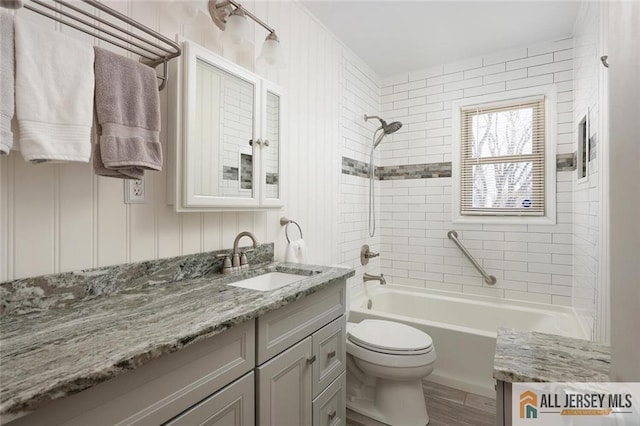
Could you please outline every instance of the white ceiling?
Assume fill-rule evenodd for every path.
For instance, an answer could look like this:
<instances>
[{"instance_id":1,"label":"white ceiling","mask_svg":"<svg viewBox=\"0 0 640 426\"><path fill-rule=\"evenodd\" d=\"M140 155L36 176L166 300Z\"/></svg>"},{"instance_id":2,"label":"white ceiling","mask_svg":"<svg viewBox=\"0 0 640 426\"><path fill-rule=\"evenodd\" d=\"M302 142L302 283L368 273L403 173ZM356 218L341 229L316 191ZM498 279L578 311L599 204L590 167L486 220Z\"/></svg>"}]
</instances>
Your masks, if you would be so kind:
<instances>
[{"instance_id":1,"label":"white ceiling","mask_svg":"<svg viewBox=\"0 0 640 426\"><path fill-rule=\"evenodd\" d=\"M469 1L391 1L363 0L359 1L311 0L302 0L303 4L328 28L382 77L442 64L485 54L533 44L571 35L579 6L579 1L485 1L481 0Z\"/></svg>"}]
</instances>

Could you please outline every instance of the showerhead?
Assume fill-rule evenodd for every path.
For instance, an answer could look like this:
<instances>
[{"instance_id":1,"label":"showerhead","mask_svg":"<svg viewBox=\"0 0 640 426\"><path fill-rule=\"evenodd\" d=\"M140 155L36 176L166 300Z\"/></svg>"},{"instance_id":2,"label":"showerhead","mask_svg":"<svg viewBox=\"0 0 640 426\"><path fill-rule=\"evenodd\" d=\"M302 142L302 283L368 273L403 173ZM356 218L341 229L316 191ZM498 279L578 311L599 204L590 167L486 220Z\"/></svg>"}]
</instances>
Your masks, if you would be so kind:
<instances>
[{"instance_id":1,"label":"showerhead","mask_svg":"<svg viewBox=\"0 0 640 426\"><path fill-rule=\"evenodd\" d=\"M379 116L369 116L365 114L363 119L366 121L373 118L378 119L381 125L378 129L376 129L373 135L374 142L371 149L370 158L369 176L370 180L369 200L369 236L373 237L375 234L375 214L374 191L374 150L381 142L385 136L397 132L402 127L402 123L398 121L393 122L389 124Z\"/></svg>"},{"instance_id":2,"label":"showerhead","mask_svg":"<svg viewBox=\"0 0 640 426\"><path fill-rule=\"evenodd\" d=\"M402 123L397 121L392 123L388 124L382 120L384 123L379 130L383 130L382 131L379 136L375 141L373 146L374 150L379 145L386 135L392 134L397 131L402 127Z\"/></svg>"},{"instance_id":3,"label":"showerhead","mask_svg":"<svg viewBox=\"0 0 640 426\"><path fill-rule=\"evenodd\" d=\"M385 135L391 134L397 131L402 127L402 123L397 121L388 124L384 123L383 126L383 131Z\"/></svg>"},{"instance_id":4,"label":"showerhead","mask_svg":"<svg viewBox=\"0 0 640 426\"><path fill-rule=\"evenodd\" d=\"M365 121L374 118L380 121L381 125L376 131L382 130L382 132L374 142L373 148L375 149L379 144L385 136L396 132L402 127L402 123L397 121L392 123L388 124L385 120L378 116L369 116L365 114L364 117Z\"/></svg>"}]
</instances>

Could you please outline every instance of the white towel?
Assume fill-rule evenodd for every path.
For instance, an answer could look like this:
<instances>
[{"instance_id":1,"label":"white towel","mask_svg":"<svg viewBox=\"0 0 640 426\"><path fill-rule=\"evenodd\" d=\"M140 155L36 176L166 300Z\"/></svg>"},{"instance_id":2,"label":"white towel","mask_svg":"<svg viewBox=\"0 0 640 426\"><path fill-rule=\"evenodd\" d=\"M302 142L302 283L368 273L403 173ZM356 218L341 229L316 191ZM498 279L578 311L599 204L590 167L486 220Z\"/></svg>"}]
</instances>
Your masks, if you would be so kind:
<instances>
[{"instance_id":1,"label":"white towel","mask_svg":"<svg viewBox=\"0 0 640 426\"><path fill-rule=\"evenodd\" d=\"M14 114L14 51L14 19L12 13L0 9L0 101L0 154L9 154L13 144L13 134L11 128L11 121Z\"/></svg>"},{"instance_id":2,"label":"white towel","mask_svg":"<svg viewBox=\"0 0 640 426\"><path fill-rule=\"evenodd\" d=\"M16 114L18 121L20 149L25 160L37 163L44 161L69 161L88 162L91 154L91 130L93 115L94 69L93 71L94 50L92 45L79 41L61 33L46 29L17 16L15 22L16 86Z\"/></svg>"},{"instance_id":3,"label":"white towel","mask_svg":"<svg viewBox=\"0 0 640 426\"><path fill-rule=\"evenodd\" d=\"M285 262L308 264L308 259L306 243L302 239L298 239L290 242L287 247L285 255Z\"/></svg>"}]
</instances>

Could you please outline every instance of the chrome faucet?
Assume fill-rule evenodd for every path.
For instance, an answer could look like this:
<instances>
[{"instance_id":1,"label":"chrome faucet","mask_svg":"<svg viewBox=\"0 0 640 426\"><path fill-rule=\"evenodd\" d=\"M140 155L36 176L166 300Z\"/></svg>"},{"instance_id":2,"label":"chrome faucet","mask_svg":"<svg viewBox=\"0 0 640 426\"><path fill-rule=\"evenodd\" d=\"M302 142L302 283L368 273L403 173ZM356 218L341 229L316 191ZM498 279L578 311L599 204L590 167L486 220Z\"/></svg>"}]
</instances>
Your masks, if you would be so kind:
<instances>
[{"instance_id":1,"label":"chrome faucet","mask_svg":"<svg viewBox=\"0 0 640 426\"><path fill-rule=\"evenodd\" d=\"M372 281L379 281L381 285L385 285L386 281L383 274L377 275L367 274L369 273L364 273L363 276L363 282Z\"/></svg>"},{"instance_id":2,"label":"chrome faucet","mask_svg":"<svg viewBox=\"0 0 640 426\"><path fill-rule=\"evenodd\" d=\"M232 256L232 260L231 261L227 255L218 255L225 258L222 269L222 273L226 275L238 272L249 268L249 263L246 254L247 252L252 251L257 248L258 242L255 236L251 232L243 231L238 234L234 240ZM253 249L247 250L241 253L239 252L238 245L241 238L246 236L251 238L253 243Z\"/></svg>"}]
</instances>

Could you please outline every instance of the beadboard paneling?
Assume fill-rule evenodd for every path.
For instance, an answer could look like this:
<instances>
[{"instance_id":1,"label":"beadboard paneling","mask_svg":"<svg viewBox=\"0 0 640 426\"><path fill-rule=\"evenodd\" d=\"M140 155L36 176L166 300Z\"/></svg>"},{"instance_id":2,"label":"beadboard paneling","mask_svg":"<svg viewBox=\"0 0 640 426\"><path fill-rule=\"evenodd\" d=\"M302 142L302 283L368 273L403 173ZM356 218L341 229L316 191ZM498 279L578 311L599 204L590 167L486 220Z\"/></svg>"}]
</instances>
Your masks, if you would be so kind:
<instances>
[{"instance_id":1,"label":"beadboard paneling","mask_svg":"<svg viewBox=\"0 0 640 426\"><path fill-rule=\"evenodd\" d=\"M140 205L124 205L122 180L94 176L91 164L32 165L25 163L18 151L0 159L0 240L0 280L60 272L231 247L236 233L246 230L254 232L261 242L276 242L276 258L283 259L286 243L284 230L279 224L279 217L285 215L299 222L309 249L309 258L312 263L328 264L339 263L338 218L341 122L345 124L340 106L343 87L343 56L354 56L297 2L268 1L242 3L278 30L287 66L284 70L263 72L255 70L283 87L283 198L286 206L282 211L230 213L176 213L166 203L167 171L146 173L147 203ZM105 3L172 38L179 33L218 53L223 53L219 31L204 14L189 25L175 23L165 8L165 2L129 1L105 1ZM260 26L250 24L254 37L254 54L239 54L227 45L223 55L250 68L267 34ZM85 41L91 38L24 10L18 13ZM163 116L161 139L165 153L171 141L167 139L167 90L161 92L161 109ZM112 48L97 40L93 44Z\"/></svg>"}]
</instances>

